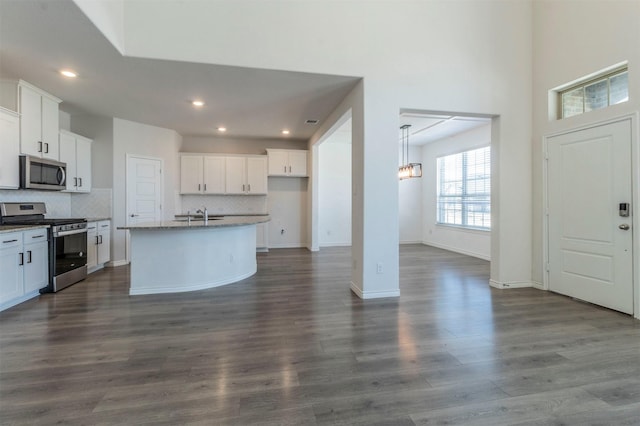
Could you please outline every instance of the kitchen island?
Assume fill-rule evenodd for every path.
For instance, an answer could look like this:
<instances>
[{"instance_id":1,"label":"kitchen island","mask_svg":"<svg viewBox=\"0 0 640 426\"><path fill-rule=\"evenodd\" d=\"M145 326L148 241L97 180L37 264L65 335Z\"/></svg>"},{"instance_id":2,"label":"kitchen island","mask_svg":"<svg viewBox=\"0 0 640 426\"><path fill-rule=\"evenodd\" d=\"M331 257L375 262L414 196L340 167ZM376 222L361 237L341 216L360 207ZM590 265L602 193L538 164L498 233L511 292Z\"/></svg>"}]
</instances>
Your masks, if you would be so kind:
<instances>
[{"instance_id":1,"label":"kitchen island","mask_svg":"<svg viewBox=\"0 0 640 426\"><path fill-rule=\"evenodd\" d=\"M270 221L269 215L258 215L256 216L237 216L211 217L206 224L203 220L190 220L184 219L169 221L141 223L117 228L130 231L130 255L131 265L129 294L134 295L182 292L205 289L233 283L251 276L257 272L256 253L256 224Z\"/></svg>"}]
</instances>

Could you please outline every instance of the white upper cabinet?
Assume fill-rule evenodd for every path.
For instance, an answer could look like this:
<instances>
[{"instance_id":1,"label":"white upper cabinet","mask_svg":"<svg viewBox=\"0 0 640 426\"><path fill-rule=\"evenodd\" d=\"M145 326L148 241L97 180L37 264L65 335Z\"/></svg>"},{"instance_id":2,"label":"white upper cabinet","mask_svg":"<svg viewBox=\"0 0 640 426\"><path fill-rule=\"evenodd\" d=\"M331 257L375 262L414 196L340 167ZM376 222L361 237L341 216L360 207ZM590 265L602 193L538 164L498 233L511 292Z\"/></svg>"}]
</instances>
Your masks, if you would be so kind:
<instances>
[{"instance_id":1,"label":"white upper cabinet","mask_svg":"<svg viewBox=\"0 0 640 426\"><path fill-rule=\"evenodd\" d=\"M60 130L59 135L59 161L63 162L67 164L66 191L77 192L91 192L91 140L79 135L64 130Z\"/></svg>"},{"instance_id":2,"label":"white upper cabinet","mask_svg":"<svg viewBox=\"0 0 640 426\"><path fill-rule=\"evenodd\" d=\"M265 156L231 156L226 158L226 175L227 179L226 186L226 194L262 195L267 194L267 160Z\"/></svg>"},{"instance_id":3,"label":"white upper cabinet","mask_svg":"<svg viewBox=\"0 0 640 426\"><path fill-rule=\"evenodd\" d=\"M205 156L203 161L204 165L203 180L204 184L203 189L206 194L225 194L226 168L226 162L225 157L219 156Z\"/></svg>"},{"instance_id":4,"label":"white upper cabinet","mask_svg":"<svg viewBox=\"0 0 640 426\"><path fill-rule=\"evenodd\" d=\"M267 158L264 156L257 156L255 157L247 157L247 181L248 187L247 193L252 194L267 194Z\"/></svg>"},{"instance_id":5,"label":"white upper cabinet","mask_svg":"<svg viewBox=\"0 0 640 426\"><path fill-rule=\"evenodd\" d=\"M5 189L17 189L19 186L19 164L18 160L20 151L19 136L19 115L12 111L0 107L0 152L2 153L0 156L0 188Z\"/></svg>"},{"instance_id":6,"label":"white upper cabinet","mask_svg":"<svg viewBox=\"0 0 640 426\"><path fill-rule=\"evenodd\" d=\"M308 151L303 150L267 149L268 159L268 176L308 177L307 166L307 161Z\"/></svg>"},{"instance_id":7,"label":"white upper cabinet","mask_svg":"<svg viewBox=\"0 0 640 426\"><path fill-rule=\"evenodd\" d=\"M180 194L231 194L254 195L267 194L267 160L265 155L252 156L248 155L240 155L228 156L216 154L181 154L180 189Z\"/></svg>"},{"instance_id":8,"label":"white upper cabinet","mask_svg":"<svg viewBox=\"0 0 640 426\"><path fill-rule=\"evenodd\" d=\"M180 182L180 194L197 194L202 193L203 181L203 156L182 155L181 157Z\"/></svg>"},{"instance_id":9,"label":"white upper cabinet","mask_svg":"<svg viewBox=\"0 0 640 426\"><path fill-rule=\"evenodd\" d=\"M193 155L181 155L180 186L180 194L225 194L225 157L221 156Z\"/></svg>"},{"instance_id":10,"label":"white upper cabinet","mask_svg":"<svg viewBox=\"0 0 640 426\"><path fill-rule=\"evenodd\" d=\"M3 81L0 96L2 105L7 108L15 110L20 114L20 153L55 160L59 158L58 140L59 122L59 104L61 100L24 81Z\"/></svg>"}]
</instances>

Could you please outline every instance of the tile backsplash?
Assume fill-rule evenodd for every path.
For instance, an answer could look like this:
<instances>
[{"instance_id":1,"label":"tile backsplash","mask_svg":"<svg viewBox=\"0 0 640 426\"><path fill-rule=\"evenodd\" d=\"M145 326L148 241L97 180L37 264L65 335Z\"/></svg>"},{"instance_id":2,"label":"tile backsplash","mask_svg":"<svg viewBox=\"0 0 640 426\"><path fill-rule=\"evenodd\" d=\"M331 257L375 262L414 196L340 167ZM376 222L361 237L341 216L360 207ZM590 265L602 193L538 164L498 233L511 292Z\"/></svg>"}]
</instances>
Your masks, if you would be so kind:
<instances>
[{"instance_id":1,"label":"tile backsplash","mask_svg":"<svg viewBox=\"0 0 640 426\"><path fill-rule=\"evenodd\" d=\"M112 207L113 191L109 188L92 188L91 193L75 194L71 198L71 215L74 217L95 218L99 217L101 218L112 217Z\"/></svg>"},{"instance_id":2,"label":"tile backsplash","mask_svg":"<svg viewBox=\"0 0 640 426\"><path fill-rule=\"evenodd\" d=\"M111 217L112 195L112 189L93 188L91 193L74 194L55 191L19 190L0 190L0 202L44 202L47 210L46 217L51 218L59 218L78 217L82 218L91 217Z\"/></svg>"},{"instance_id":3,"label":"tile backsplash","mask_svg":"<svg viewBox=\"0 0 640 426\"><path fill-rule=\"evenodd\" d=\"M47 210L46 217L55 218L71 217L71 194L54 191L20 190L0 190L0 202L44 202Z\"/></svg>"},{"instance_id":4,"label":"tile backsplash","mask_svg":"<svg viewBox=\"0 0 640 426\"><path fill-rule=\"evenodd\" d=\"M176 204L176 211L184 213L190 212L194 213L199 209L206 206L210 214L263 214L267 213L267 195L262 195L181 195L180 204Z\"/></svg>"}]
</instances>

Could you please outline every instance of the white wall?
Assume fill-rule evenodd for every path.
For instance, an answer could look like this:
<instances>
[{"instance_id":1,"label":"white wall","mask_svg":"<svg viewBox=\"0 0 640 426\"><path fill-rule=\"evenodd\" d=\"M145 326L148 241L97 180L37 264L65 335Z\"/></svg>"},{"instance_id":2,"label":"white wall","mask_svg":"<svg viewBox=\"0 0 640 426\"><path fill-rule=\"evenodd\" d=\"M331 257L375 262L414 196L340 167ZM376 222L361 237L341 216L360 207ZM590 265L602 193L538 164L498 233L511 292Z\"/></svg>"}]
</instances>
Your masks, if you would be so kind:
<instances>
[{"instance_id":1,"label":"white wall","mask_svg":"<svg viewBox=\"0 0 640 426\"><path fill-rule=\"evenodd\" d=\"M175 131L115 118L113 122L113 212L112 227L124 226L126 222L126 154L135 154L164 160L164 194L163 219L173 219L175 212L175 196L179 183L179 158L178 153L183 139ZM112 246L113 262L123 262L126 258L126 234L124 230L116 230L113 235Z\"/></svg>"},{"instance_id":2,"label":"white wall","mask_svg":"<svg viewBox=\"0 0 640 426\"><path fill-rule=\"evenodd\" d=\"M152 58L295 71L362 76L364 81L348 96L353 118L353 281L361 289L367 286L375 295L394 295L398 287L398 205L387 200L398 200L397 151L398 114L401 108L428 111L471 112L500 116L494 122L493 216L491 279L500 283L531 284L531 163L532 1L416 1L367 0L348 2L283 2L272 0L251 3L251 14L246 14L246 3L233 0L220 0L215 2L126 2L124 6L124 43L128 55ZM583 8L574 2L558 2L569 4L577 15ZM376 274L378 263L385 263L384 273ZM309 30L327 27L331 23L331 31ZM217 16L216 25L211 25L211 16ZM611 16L604 9L599 16Z\"/></svg>"},{"instance_id":3,"label":"white wall","mask_svg":"<svg viewBox=\"0 0 640 426\"><path fill-rule=\"evenodd\" d=\"M281 139L232 138L197 136L184 136L180 152L202 153L241 154L266 154L266 148L289 149L299 149L303 150L307 149L307 141L296 139L285 140Z\"/></svg>"},{"instance_id":4,"label":"white wall","mask_svg":"<svg viewBox=\"0 0 640 426\"><path fill-rule=\"evenodd\" d=\"M491 255L491 233L485 231L469 230L436 224L437 218L436 206L437 202L437 158L443 156L486 146L491 143L491 125L490 124L447 138L424 145L422 149L423 173L423 233L423 242L426 244L484 259L489 260Z\"/></svg>"},{"instance_id":5,"label":"white wall","mask_svg":"<svg viewBox=\"0 0 640 426\"><path fill-rule=\"evenodd\" d=\"M542 144L544 136L637 112L640 108L640 1L579 2L535 1L533 8L533 125L533 239L533 280L537 283L543 282L543 151ZM630 98L628 102L561 120L550 119L548 96L550 90L623 61L628 61ZM638 155L639 145L636 122L633 137L635 170L638 170ZM640 211L640 203L636 192L634 202L635 212ZM640 293L636 284L636 303L640 306Z\"/></svg>"},{"instance_id":6,"label":"white wall","mask_svg":"<svg viewBox=\"0 0 640 426\"><path fill-rule=\"evenodd\" d=\"M268 186L267 209L272 220L268 223L268 248L307 247L307 190L308 178L272 177L268 177Z\"/></svg>"},{"instance_id":7,"label":"white wall","mask_svg":"<svg viewBox=\"0 0 640 426\"><path fill-rule=\"evenodd\" d=\"M113 178L114 174L113 165L113 143L114 119L111 117L88 115L73 115L71 121L71 131L89 138L93 141L91 145L92 153L92 188L113 188Z\"/></svg>"},{"instance_id":8,"label":"white wall","mask_svg":"<svg viewBox=\"0 0 640 426\"><path fill-rule=\"evenodd\" d=\"M331 137L326 141L320 144L319 148L318 191L319 243L320 247L339 246L351 246L351 136L350 131L347 139L343 136Z\"/></svg>"},{"instance_id":9,"label":"white wall","mask_svg":"<svg viewBox=\"0 0 640 426\"><path fill-rule=\"evenodd\" d=\"M422 242L423 216L423 194L422 189L425 184L426 177L421 178L415 178L398 181L399 191L399 240L401 244L416 243ZM421 157L422 151L421 147L417 146L409 146L409 156L410 162L419 162L423 161ZM402 158L402 149L400 146L399 157ZM424 165L423 163L423 175L425 174ZM400 160L398 164L403 163Z\"/></svg>"}]
</instances>

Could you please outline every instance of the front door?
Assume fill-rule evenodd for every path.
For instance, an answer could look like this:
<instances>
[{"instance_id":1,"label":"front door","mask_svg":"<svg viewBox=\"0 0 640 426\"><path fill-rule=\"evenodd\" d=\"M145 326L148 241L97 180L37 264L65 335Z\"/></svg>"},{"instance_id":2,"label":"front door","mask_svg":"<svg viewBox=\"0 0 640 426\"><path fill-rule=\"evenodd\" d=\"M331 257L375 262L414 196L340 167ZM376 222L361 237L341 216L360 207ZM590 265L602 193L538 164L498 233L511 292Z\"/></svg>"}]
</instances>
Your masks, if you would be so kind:
<instances>
[{"instance_id":1,"label":"front door","mask_svg":"<svg viewBox=\"0 0 640 426\"><path fill-rule=\"evenodd\" d=\"M631 215L626 217L620 211L621 204L632 206L631 141L631 120L625 120L556 136L547 139L548 253L548 281L550 290L622 312L633 314L633 266Z\"/></svg>"},{"instance_id":2,"label":"front door","mask_svg":"<svg viewBox=\"0 0 640 426\"><path fill-rule=\"evenodd\" d=\"M162 218L162 197L163 191L162 168L162 160L158 159L142 157L130 155L127 159L126 190L127 194L126 213L126 221L127 225L133 225L139 223L160 221ZM129 260L129 236L127 231L127 260Z\"/></svg>"}]
</instances>

